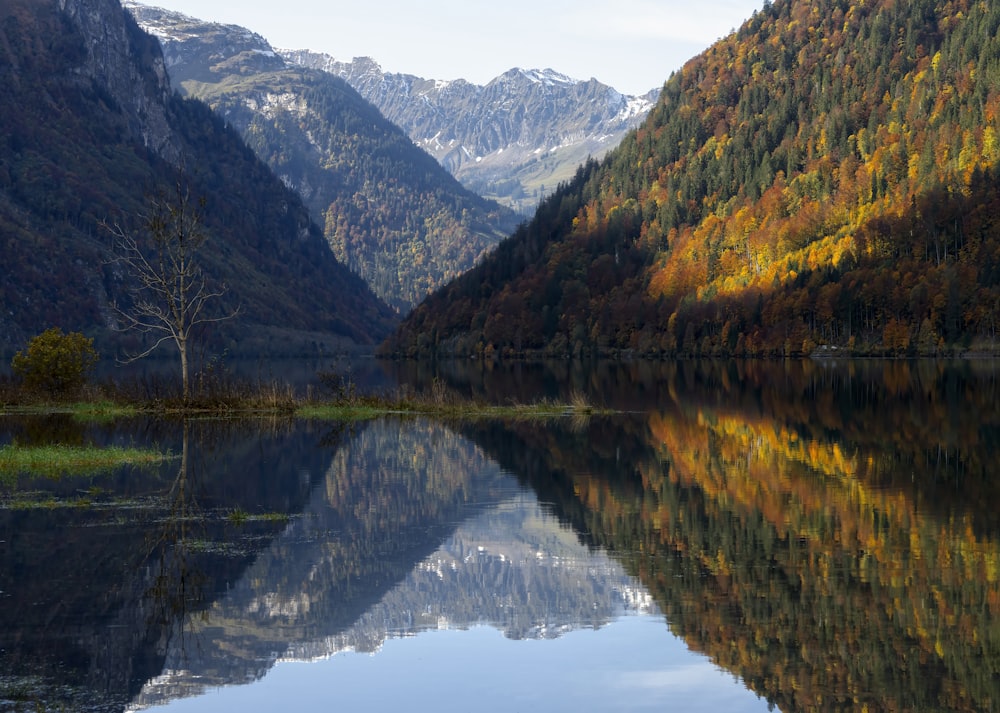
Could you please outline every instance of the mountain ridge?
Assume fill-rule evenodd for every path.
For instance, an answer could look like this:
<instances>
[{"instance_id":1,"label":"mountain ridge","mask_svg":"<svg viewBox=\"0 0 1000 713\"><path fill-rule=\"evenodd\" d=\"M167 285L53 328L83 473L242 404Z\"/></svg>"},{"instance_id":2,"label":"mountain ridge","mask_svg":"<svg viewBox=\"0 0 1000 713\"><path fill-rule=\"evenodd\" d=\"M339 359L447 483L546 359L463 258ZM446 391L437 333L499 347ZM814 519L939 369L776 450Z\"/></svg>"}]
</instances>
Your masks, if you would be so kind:
<instances>
[{"instance_id":1,"label":"mountain ridge","mask_svg":"<svg viewBox=\"0 0 1000 713\"><path fill-rule=\"evenodd\" d=\"M174 12L129 2L125 4L142 25L156 33L163 45L168 72L184 93L204 100L235 129L284 182L302 196L338 259L367 281L376 293L403 314L433 289L469 268L516 227L517 217L512 211L469 191L343 80L323 71L287 64L262 36L240 26L208 22Z\"/></svg>"},{"instance_id":2,"label":"mountain ridge","mask_svg":"<svg viewBox=\"0 0 1000 713\"><path fill-rule=\"evenodd\" d=\"M342 77L466 185L479 194L494 198L522 212L532 210L546 193L571 176L577 165L590 156L600 157L619 142L628 131L636 127L654 104L660 90L655 88L640 96L627 96L593 78L582 82L551 69L513 68L481 86L462 79L444 81L418 77L414 75L384 72L375 60L366 56L344 63L327 54L305 50L278 49L279 53L292 63L317 68Z\"/></svg>"}]
</instances>

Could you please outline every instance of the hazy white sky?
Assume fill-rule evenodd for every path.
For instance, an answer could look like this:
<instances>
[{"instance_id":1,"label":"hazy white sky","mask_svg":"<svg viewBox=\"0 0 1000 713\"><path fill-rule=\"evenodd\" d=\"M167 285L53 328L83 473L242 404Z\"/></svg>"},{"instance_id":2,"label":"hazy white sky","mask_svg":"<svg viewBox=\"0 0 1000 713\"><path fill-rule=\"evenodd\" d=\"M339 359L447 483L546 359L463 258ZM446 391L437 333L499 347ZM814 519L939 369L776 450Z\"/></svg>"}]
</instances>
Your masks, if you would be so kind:
<instances>
[{"instance_id":1,"label":"hazy white sky","mask_svg":"<svg viewBox=\"0 0 1000 713\"><path fill-rule=\"evenodd\" d=\"M484 2L480 0L332 0L140 0L144 3L178 11L202 19L242 25L266 37L274 47L293 49L304 48L324 52L346 62L356 56L372 56L386 71L407 73L431 79L466 79L481 84L513 67L550 68L581 80L593 77L626 93L637 94L660 86L685 61L737 27L763 5L763 0L511 0Z\"/></svg>"}]
</instances>

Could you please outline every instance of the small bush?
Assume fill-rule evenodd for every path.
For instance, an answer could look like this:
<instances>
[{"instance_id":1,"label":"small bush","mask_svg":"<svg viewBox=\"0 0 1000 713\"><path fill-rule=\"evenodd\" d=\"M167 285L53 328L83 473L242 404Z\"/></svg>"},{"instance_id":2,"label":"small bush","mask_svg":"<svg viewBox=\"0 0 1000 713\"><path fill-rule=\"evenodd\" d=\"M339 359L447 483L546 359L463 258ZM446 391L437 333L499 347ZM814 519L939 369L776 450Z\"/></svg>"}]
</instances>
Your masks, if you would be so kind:
<instances>
[{"instance_id":1,"label":"small bush","mask_svg":"<svg viewBox=\"0 0 1000 713\"><path fill-rule=\"evenodd\" d=\"M22 381L27 390L45 393L52 396L67 396L75 394L85 385L99 357L93 346L93 340L77 332L64 334L59 327L53 327L32 338L24 351L17 352L11 363L12 370Z\"/></svg>"}]
</instances>

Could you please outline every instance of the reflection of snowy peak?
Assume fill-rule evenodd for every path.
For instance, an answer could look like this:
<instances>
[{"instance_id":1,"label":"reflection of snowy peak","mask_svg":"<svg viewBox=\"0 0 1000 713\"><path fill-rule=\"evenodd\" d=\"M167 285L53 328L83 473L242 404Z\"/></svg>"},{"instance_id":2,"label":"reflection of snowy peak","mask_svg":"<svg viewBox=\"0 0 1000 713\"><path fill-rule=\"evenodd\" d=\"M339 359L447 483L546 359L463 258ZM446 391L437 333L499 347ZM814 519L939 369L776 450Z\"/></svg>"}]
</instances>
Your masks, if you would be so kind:
<instances>
[{"instance_id":1,"label":"reflection of snowy peak","mask_svg":"<svg viewBox=\"0 0 1000 713\"><path fill-rule=\"evenodd\" d=\"M313 659L344 651L376 652L386 639L407 636L434 629L467 629L481 624L498 628L509 638L552 638L581 627L598 628L623 615L657 610L649 595L624 573L620 565L600 552L590 552L577 541L574 534L543 513L534 496L522 493L463 525L441 547L417 565L408 577L360 617L348 630L329 639L289 648L288 658Z\"/></svg>"},{"instance_id":2,"label":"reflection of snowy peak","mask_svg":"<svg viewBox=\"0 0 1000 713\"><path fill-rule=\"evenodd\" d=\"M658 89L641 96L626 96L594 79L582 82L549 69L512 69L481 87L460 79L453 81L428 80L410 75L385 73L371 58L358 58L344 63L326 55L303 50L278 50L289 62L324 70L344 78L389 119L404 129L417 144L429 152L472 190L521 208L534 207L543 185L551 189L589 155L596 157L617 145L626 132L640 124L657 99Z\"/></svg>"},{"instance_id":3,"label":"reflection of snowy peak","mask_svg":"<svg viewBox=\"0 0 1000 713\"><path fill-rule=\"evenodd\" d=\"M492 625L511 638L549 638L579 627L599 627L624 614L654 609L650 599L614 560L581 544L574 533L545 513L533 495L486 457L478 447L442 426L425 422L379 422L367 425L336 453L325 481L313 491L311 503L259 557L227 595L208 610L186 620L165 660L165 674L148 683L134 705L141 708L179 696L194 695L207 687L247 683L263 676L278 659L315 660L344 651L377 652L387 639L439 628L467 628L477 625Z\"/></svg>"}]
</instances>

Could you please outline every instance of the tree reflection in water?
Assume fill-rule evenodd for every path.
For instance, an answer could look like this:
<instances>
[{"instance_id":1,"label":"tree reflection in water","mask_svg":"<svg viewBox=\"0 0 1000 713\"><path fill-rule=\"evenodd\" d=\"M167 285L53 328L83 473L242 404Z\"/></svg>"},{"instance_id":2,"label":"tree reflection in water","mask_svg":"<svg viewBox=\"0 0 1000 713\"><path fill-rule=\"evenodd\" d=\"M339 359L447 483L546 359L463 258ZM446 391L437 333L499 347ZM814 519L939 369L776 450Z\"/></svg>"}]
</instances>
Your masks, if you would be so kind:
<instances>
[{"instance_id":1,"label":"tree reflection in water","mask_svg":"<svg viewBox=\"0 0 1000 713\"><path fill-rule=\"evenodd\" d=\"M500 462L525 478L560 515L623 562L653 594L674 631L785 710L993 710L1000 704L1000 483L994 475L1000 460L1000 386L994 365L888 364L744 364L665 365L642 414L622 419L593 419L588 430L476 424L463 429Z\"/></svg>"},{"instance_id":2,"label":"tree reflection in water","mask_svg":"<svg viewBox=\"0 0 1000 713\"><path fill-rule=\"evenodd\" d=\"M181 455L150 471L125 467L84 478L50 479L23 477L0 493L0 710L9 705L58 710L121 710L147 680L161 674L165 650L191 638L182 624L226 590L286 521L253 517L237 528L225 516L238 508L250 513L298 511L329 462L329 451L315 448L319 433L307 424L209 421L181 422L134 419L110 423L8 416L2 421L8 432L21 438L31 433L36 442L142 444ZM267 478L257 476L266 467Z\"/></svg>"},{"instance_id":3,"label":"tree reflection in water","mask_svg":"<svg viewBox=\"0 0 1000 713\"><path fill-rule=\"evenodd\" d=\"M190 613L204 607L208 579L203 569L192 560L194 545L206 542L205 514L196 494L195 475L190 470L190 420L184 417L182 425L182 438L177 473L165 496L166 512L151 528L146 565L153 570L151 582L144 596L150 604L148 630L162 632L156 649L164 656L168 649L186 650L185 625Z\"/></svg>"}]
</instances>

